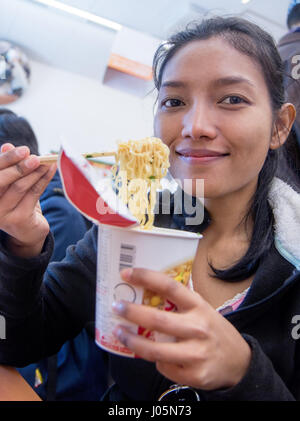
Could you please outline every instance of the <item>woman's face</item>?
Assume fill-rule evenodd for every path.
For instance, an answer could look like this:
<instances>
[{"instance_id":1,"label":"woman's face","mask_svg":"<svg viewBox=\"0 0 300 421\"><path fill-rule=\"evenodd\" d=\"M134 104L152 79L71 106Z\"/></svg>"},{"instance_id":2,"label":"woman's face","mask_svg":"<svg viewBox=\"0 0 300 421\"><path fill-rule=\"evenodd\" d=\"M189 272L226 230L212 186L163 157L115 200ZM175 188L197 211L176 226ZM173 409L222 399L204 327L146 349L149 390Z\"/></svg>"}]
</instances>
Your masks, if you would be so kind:
<instances>
[{"instance_id":1,"label":"woman's face","mask_svg":"<svg viewBox=\"0 0 300 421\"><path fill-rule=\"evenodd\" d=\"M170 171L174 178L182 181L188 179L204 179L205 198L217 198L236 191L256 182L272 141L272 113L269 94L260 66L249 57L239 52L219 37L211 39L191 42L176 53L166 65L163 75L154 125L155 136L160 137L170 149Z\"/></svg>"}]
</instances>

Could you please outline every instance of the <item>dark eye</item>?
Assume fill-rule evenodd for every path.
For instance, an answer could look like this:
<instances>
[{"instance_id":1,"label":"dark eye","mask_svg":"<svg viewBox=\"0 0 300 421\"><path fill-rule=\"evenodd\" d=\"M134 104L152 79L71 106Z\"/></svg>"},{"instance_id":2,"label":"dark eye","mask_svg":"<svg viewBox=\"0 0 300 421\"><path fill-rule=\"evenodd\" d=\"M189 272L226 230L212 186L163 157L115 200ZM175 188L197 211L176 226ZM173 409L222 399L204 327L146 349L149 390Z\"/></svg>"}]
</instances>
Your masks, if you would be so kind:
<instances>
[{"instance_id":1,"label":"dark eye","mask_svg":"<svg viewBox=\"0 0 300 421\"><path fill-rule=\"evenodd\" d=\"M163 100L162 106L165 106L167 108L178 107L182 105L184 103L180 100L175 98L170 98L172 99L168 99L164 101Z\"/></svg>"},{"instance_id":2,"label":"dark eye","mask_svg":"<svg viewBox=\"0 0 300 421\"><path fill-rule=\"evenodd\" d=\"M223 101L220 102L233 105L244 103L247 102L244 99L238 96L236 96L232 95L234 96L230 96L226 97Z\"/></svg>"}]
</instances>

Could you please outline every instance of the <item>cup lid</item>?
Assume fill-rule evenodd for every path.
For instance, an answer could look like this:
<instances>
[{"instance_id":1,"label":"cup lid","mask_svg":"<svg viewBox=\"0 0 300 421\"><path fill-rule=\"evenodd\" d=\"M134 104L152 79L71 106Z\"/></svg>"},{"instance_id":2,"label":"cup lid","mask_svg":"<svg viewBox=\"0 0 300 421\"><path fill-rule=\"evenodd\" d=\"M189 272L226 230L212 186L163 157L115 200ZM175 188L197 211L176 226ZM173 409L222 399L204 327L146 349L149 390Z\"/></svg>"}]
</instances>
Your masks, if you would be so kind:
<instances>
[{"instance_id":1,"label":"cup lid","mask_svg":"<svg viewBox=\"0 0 300 421\"><path fill-rule=\"evenodd\" d=\"M58 167L61 177L64 192L66 197L71 204L88 219L95 223L98 223L126 228L131 227L138 226L138 221L129 211L127 207L118 197L113 188L111 178L100 175L96 168L89 163L81 154L76 152L74 148L69 145L64 141L58 157Z\"/></svg>"}]
</instances>

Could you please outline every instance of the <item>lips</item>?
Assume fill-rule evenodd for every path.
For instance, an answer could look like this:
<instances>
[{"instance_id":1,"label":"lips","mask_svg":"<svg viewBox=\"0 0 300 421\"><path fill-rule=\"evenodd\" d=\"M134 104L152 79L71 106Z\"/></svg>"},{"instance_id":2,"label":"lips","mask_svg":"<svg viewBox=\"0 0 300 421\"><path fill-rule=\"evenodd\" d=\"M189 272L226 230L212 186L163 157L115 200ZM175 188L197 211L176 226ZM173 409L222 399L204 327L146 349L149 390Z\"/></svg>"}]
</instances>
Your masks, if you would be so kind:
<instances>
[{"instance_id":1,"label":"lips","mask_svg":"<svg viewBox=\"0 0 300 421\"><path fill-rule=\"evenodd\" d=\"M229 153L216 151L212 150L204 149L184 148L185 149L180 149L176 150L177 153L182 156L188 158L203 158L208 157L206 158L213 157L218 157L225 156L229 155Z\"/></svg>"}]
</instances>

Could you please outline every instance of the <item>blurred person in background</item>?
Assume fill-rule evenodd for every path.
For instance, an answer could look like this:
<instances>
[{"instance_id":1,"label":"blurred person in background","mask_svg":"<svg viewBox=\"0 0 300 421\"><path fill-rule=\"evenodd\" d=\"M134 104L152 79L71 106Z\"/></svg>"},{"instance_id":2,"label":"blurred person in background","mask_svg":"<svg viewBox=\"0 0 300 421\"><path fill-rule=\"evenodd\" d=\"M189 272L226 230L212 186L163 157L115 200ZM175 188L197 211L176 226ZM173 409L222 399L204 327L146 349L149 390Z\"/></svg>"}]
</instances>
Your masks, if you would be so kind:
<instances>
[{"instance_id":1,"label":"blurred person in background","mask_svg":"<svg viewBox=\"0 0 300 421\"><path fill-rule=\"evenodd\" d=\"M300 0L293 0L290 4L287 16L287 26L290 31L280 39L277 46L284 65L284 82L287 100L294 104L297 112L296 119L292 129L292 134L294 135L295 143L300 149ZM299 175L300 177L300 163L298 159L295 163Z\"/></svg>"},{"instance_id":2,"label":"blurred person in background","mask_svg":"<svg viewBox=\"0 0 300 421\"><path fill-rule=\"evenodd\" d=\"M77 337L65 343L57 354L25 367L18 369L27 382L31 385L43 400L62 400L66 401L81 400L98 400L107 386L106 377L105 356L94 342L94 327L92 324L84 329ZM76 244L93 224L81 215L65 198L59 173L57 170L54 176L40 199L40 204L43 214L47 220L54 237L54 249L50 261L61 261L65 256L67 247L72 244ZM2 108L0 112L0 146L7 142L11 143L15 146L25 145L29 147L31 153L39 156L39 150L37 138L31 126L27 120L8 109Z\"/></svg>"}]
</instances>

